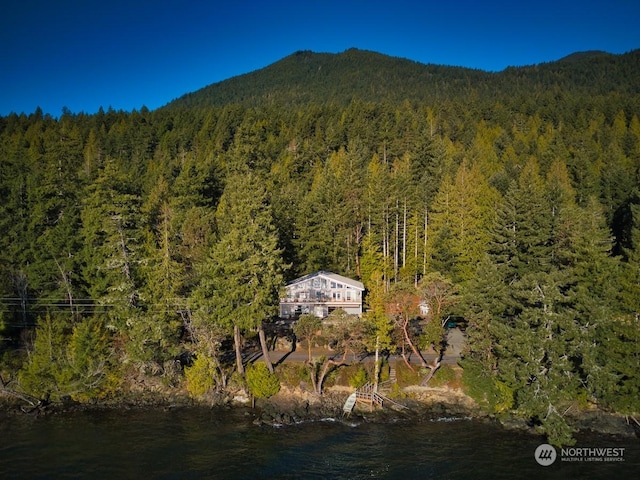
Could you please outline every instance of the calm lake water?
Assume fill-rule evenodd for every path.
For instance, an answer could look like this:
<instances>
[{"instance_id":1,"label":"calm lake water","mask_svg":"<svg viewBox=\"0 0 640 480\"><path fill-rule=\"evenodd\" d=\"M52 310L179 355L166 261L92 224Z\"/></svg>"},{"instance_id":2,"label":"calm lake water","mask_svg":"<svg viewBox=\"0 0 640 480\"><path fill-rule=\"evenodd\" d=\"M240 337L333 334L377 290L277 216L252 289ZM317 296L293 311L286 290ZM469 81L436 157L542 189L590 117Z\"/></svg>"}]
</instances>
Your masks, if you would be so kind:
<instances>
[{"instance_id":1,"label":"calm lake water","mask_svg":"<svg viewBox=\"0 0 640 480\"><path fill-rule=\"evenodd\" d=\"M122 479L325 479L430 479L471 478L475 479L522 478L636 478L640 469L640 443L637 438L621 438L589 434L580 436L577 447L608 447L625 448L624 462L561 462L559 458L554 464L543 468L534 460L534 452L542 439L530 435L507 431L496 425L465 419L442 418L434 421L404 422L389 424L372 424L353 419L343 422L330 419L277 428L252 425L252 416L237 410L175 409L170 411L154 410L99 411L51 415L38 418L26 416L0 416L0 479L61 478Z\"/></svg>"}]
</instances>

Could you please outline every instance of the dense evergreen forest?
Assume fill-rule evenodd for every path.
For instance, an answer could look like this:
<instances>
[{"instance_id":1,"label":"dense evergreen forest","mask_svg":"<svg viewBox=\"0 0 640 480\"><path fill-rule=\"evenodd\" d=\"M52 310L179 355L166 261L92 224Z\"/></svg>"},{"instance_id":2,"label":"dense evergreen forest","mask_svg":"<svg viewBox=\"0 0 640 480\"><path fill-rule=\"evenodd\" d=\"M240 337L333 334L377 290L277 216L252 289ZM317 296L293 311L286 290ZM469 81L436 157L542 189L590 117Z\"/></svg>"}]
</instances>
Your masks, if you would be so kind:
<instances>
[{"instance_id":1,"label":"dense evergreen forest","mask_svg":"<svg viewBox=\"0 0 640 480\"><path fill-rule=\"evenodd\" d=\"M276 316L279 290L286 280L323 268L361 280L367 289L366 336L381 339L390 352L405 347L403 336L395 333L404 318L418 315L409 306L414 296L430 301L428 327L416 343L438 347L443 319L456 317L467 323L468 345L461 363L468 392L491 413L512 412L536 422L558 443L570 441L571 431L562 417L568 408L591 406L632 416L640 412L640 146L640 50L617 56L596 52L568 57L558 62L491 73L449 67L429 66L352 49L340 55L299 52L265 69L207 87L155 111L101 111L93 115L63 111L59 119L37 112L0 118L0 280L3 384L26 395L92 401L114 394L132 374L161 378L172 385L189 380L195 392L225 383L230 371L244 366L224 363L220 352L261 331L261 326Z\"/></svg>"}]
</instances>

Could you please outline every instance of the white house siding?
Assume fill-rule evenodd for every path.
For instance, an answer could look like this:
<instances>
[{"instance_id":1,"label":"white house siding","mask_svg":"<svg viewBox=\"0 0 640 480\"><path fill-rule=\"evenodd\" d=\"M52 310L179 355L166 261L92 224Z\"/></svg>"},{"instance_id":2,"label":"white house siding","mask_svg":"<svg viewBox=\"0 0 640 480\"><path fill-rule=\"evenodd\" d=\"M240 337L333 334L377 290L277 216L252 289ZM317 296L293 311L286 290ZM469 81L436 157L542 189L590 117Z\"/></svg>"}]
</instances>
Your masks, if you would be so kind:
<instances>
[{"instance_id":1,"label":"white house siding","mask_svg":"<svg viewBox=\"0 0 640 480\"><path fill-rule=\"evenodd\" d=\"M294 280L285 286L286 296L280 300L280 317L289 318L304 314L312 314L322 318L326 317L332 310L340 308L351 314L361 315L364 287L362 283L327 271L319 271Z\"/></svg>"}]
</instances>

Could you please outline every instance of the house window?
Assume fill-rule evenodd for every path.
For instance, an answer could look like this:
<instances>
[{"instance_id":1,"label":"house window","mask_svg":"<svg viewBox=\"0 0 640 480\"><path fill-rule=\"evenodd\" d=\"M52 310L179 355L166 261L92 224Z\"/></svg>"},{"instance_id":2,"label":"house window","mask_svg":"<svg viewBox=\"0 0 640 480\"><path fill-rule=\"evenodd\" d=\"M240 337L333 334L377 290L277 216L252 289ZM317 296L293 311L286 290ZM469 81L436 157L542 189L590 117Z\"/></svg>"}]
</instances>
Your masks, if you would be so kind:
<instances>
[{"instance_id":1,"label":"house window","mask_svg":"<svg viewBox=\"0 0 640 480\"><path fill-rule=\"evenodd\" d=\"M351 300L351 292L352 291L348 290L346 292L346 300L349 301Z\"/></svg>"},{"instance_id":2,"label":"house window","mask_svg":"<svg viewBox=\"0 0 640 480\"><path fill-rule=\"evenodd\" d=\"M316 278L314 279L313 280L313 287L315 288L319 288L320 286L320 279Z\"/></svg>"},{"instance_id":3,"label":"house window","mask_svg":"<svg viewBox=\"0 0 640 480\"><path fill-rule=\"evenodd\" d=\"M336 295L337 300L340 300L341 298L341 293L339 292L337 292Z\"/></svg>"},{"instance_id":4,"label":"house window","mask_svg":"<svg viewBox=\"0 0 640 480\"><path fill-rule=\"evenodd\" d=\"M342 289L343 287L343 285L339 283L338 282L337 287L338 289Z\"/></svg>"},{"instance_id":5,"label":"house window","mask_svg":"<svg viewBox=\"0 0 640 480\"><path fill-rule=\"evenodd\" d=\"M330 285L332 289L335 289L336 287L336 283L332 281Z\"/></svg>"}]
</instances>

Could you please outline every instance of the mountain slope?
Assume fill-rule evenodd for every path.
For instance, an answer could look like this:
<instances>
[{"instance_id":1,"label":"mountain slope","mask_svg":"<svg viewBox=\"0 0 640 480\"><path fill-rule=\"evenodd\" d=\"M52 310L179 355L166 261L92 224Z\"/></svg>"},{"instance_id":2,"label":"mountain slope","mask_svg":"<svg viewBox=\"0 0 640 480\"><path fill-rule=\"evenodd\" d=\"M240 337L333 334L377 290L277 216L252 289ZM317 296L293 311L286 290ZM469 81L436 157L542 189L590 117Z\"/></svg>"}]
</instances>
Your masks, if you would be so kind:
<instances>
[{"instance_id":1,"label":"mountain slope","mask_svg":"<svg viewBox=\"0 0 640 480\"><path fill-rule=\"evenodd\" d=\"M388 101L392 103L406 101L429 102L455 97L464 97L470 95L492 96L507 92L518 94L560 86L592 95L616 91L634 94L640 92L640 49L621 55L615 55L602 52L585 52L571 55L555 62L523 67L510 67L501 72L491 73L473 69L425 64L368 51L351 49L339 54L319 53L299 51L262 69L213 84L179 98L168 104L166 108L203 107L238 103L249 105L276 103L282 105L334 102L344 104L356 97L366 101Z\"/></svg>"}]
</instances>

